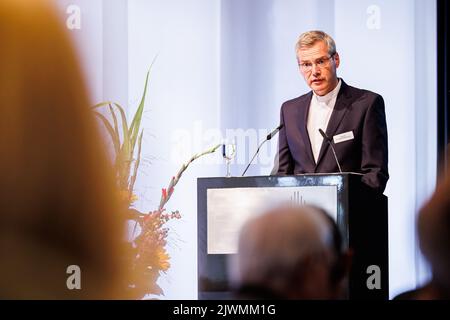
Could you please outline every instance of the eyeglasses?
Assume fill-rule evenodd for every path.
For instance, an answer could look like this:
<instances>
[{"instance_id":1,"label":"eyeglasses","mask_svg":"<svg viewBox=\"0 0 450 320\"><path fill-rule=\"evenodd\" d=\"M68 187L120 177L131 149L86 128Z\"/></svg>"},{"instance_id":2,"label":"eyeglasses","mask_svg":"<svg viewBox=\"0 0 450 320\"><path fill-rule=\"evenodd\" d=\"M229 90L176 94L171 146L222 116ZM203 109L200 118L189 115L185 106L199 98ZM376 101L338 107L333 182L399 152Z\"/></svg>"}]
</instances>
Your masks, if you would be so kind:
<instances>
[{"instance_id":1,"label":"eyeglasses","mask_svg":"<svg viewBox=\"0 0 450 320\"><path fill-rule=\"evenodd\" d=\"M303 73L304 72L309 72L312 70L313 66L314 65L319 68L329 67L330 61L334 56L334 54L332 55L328 57L324 57L317 59L315 63L309 62L300 63L298 64Z\"/></svg>"}]
</instances>

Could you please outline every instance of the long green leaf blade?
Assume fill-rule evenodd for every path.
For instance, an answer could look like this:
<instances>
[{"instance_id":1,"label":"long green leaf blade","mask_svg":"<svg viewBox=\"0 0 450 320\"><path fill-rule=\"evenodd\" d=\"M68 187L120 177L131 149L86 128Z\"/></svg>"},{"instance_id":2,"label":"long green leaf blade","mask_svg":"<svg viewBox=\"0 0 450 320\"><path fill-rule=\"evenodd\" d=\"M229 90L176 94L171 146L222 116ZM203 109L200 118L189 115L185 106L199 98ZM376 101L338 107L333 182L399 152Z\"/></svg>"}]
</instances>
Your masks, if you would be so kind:
<instances>
[{"instance_id":1,"label":"long green leaf blade","mask_svg":"<svg viewBox=\"0 0 450 320\"><path fill-rule=\"evenodd\" d=\"M113 120L114 126L114 131L120 145L120 135L118 125L117 117L115 112L111 104L108 104L109 110L111 114Z\"/></svg>"},{"instance_id":2,"label":"long green leaf blade","mask_svg":"<svg viewBox=\"0 0 450 320\"><path fill-rule=\"evenodd\" d=\"M128 127L126 115L124 110L119 104L115 103L113 103L119 111L121 118L122 129L123 137L122 149L129 150L130 140L129 132Z\"/></svg>"},{"instance_id":3,"label":"long green leaf blade","mask_svg":"<svg viewBox=\"0 0 450 320\"><path fill-rule=\"evenodd\" d=\"M132 153L134 153L134 149L137 137L138 136L144 108L145 104L145 100L147 92L148 86L148 81L150 73L156 60L158 56L159 55L156 55L153 60L147 73L146 78L143 94L138 108L134 116L131 124L130 125L130 132L131 140L130 142L132 150Z\"/></svg>"},{"instance_id":4,"label":"long green leaf blade","mask_svg":"<svg viewBox=\"0 0 450 320\"><path fill-rule=\"evenodd\" d=\"M148 71L146 77L143 94L141 98L141 101L131 123L130 128L130 145L133 152L135 150L134 149L137 137L139 133L140 125L142 118L143 110L144 108L146 95L148 86L148 82L150 71Z\"/></svg>"},{"instance_id":5,"label":"long green leaf blade","mask_svg":"<svg viewBox=\"0 0 450 320\"><path fill-rule=\"evenodd\" d=\"M110 136L113 143L116 154L116 158L120 152L120 142L117 136L116 135L114 130L109 121L105 116L98 112L95 112L96 116L100 118L108 132Z\"/></svg>"},{"instance_id":6,"label":"long green leaf blade","mask_svg":"<svg viewBox=\"0 0 450 320\"><path fill-rule=\"evenodd\" d=\"M104 106L106 106L112 103L111 101L106 101L96 104L93 106L91 107L94 109Z\"/></svg>"},{"instance_id":7,"label":"long green leaf blade","mask_svg":"<svg viewBox=\"0 0 450 320\"><path fill-rule=\"evenodd\" d=\"M143 129L140 135L139 134L138 143L138 149L136 162L134 166L134 170L130 180L130 184L129 188L130 192L130 194L134 188L134 185L136 180L139 166L140 165L141 153L142 139L144 130ZM131 198L131 194L129 195Z\"/></svg>"},{"instance_id":8,"label":"long green leaf blade","mask_svg":"<svg viewBox=\"0 0 450 320\"><path fill-rule=\"evenodd\" d=\"M123 137L123 141L120 150L118 160L119 184L122 189L124 189L128 187L129 176L130 172L130 168L132 160L132 154L130 146L130 138L128 128L127 121L124 109L117 103L112 103L119 111L121 118Z\"/></svg>"}]
</instances>

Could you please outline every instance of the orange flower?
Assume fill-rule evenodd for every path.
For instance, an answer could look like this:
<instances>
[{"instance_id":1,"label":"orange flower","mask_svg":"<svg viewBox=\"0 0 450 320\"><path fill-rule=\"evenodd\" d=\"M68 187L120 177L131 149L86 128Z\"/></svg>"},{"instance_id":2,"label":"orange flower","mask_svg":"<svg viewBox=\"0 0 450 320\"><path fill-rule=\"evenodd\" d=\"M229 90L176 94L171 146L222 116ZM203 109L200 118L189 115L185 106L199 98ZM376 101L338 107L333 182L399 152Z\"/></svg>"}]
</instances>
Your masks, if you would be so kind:
<instances>
[{"instance_id":1,"label":"orange flower","mask_svg":"<svg viewBox=\"0 0 450 320\"><path fill-rule=\"evenodd\" d=\"M159 269L162 271L166 271L170 268L170 264L169 261L170 257L167 253L165 249L162 247L161 247L157 249L157 255L159 262Z\"/></svg>"}]
</instances>

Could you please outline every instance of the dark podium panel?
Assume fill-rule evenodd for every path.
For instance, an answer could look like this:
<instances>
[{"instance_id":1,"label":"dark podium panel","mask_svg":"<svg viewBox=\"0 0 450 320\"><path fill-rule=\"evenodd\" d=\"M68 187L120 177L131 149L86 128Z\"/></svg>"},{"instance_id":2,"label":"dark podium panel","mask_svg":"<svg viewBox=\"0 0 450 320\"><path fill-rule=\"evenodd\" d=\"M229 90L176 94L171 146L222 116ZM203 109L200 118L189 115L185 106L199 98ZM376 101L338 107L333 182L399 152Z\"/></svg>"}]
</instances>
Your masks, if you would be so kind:
<instances>
[{"instance_id":1,"label":"dark podium panel","mask_svg":"<svg viewBox=\"0 0 450 320\"><path fill-rule=\"evenodd\" d=\"M336 194L336 201L337 223L342 234L345 247L353 249L353 262L348 287L349 299L388 299L388 230L387 197L374 191L361 182L361 175L350 173L340 174L318 174L291 176L268 176L225 178L199 178L197 184L198 208L198 299L226 299L231 297L227 270L230 254L208 254L208 223L207 218L208 198L208 189L243 188L270 188L335 186ZM374 271L368 268L374 265L380 268L381 288L377 289L367 285L367 281ZM246 196L245 192L241 192L242 198ZM210 215L215 213L210 211Z\"/></svg>"}]
</instances>

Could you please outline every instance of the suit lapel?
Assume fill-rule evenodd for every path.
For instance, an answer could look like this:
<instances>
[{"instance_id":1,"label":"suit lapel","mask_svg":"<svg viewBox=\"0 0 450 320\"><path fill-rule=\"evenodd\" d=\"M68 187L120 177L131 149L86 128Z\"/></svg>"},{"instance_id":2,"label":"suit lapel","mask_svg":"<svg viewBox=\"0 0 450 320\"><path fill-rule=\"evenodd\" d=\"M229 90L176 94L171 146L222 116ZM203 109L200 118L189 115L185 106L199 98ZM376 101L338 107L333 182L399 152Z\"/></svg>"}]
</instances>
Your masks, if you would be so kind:
<instances>
[{"instance_id":1,"label":"suit lapel","mask_svg":"<svg viewBox=\"0 0 450 320\"><path fill-rule=\"evenodd\" d=\"M338 127L348 110L348 106L350 105L351 101L351 95L348 89L348 85L341 79L342 82L340 91L339 91L337 99L330 118L326 131L327 136L332 139L335 134ZM317 159L316 169L327 151L329 144L324 140L323 140L319 154L318 161Z\"/></svg>"},{"instance_id":2,"label":"suit lapel","mask_svg":"<svg viewBox=\"0 0 450 320\"><path fill-rule=\"evenodd\" d=\"M301 133L301 136L304 142L305 147L307 156L313 168L315 167L315 162L313 154L310 140L307 128L307 122L310 105L312 97L312 91L310 91L300 103L300 108L298 108L299 112L299 117L302 121L297 122L301 124L299 129Z\"/></svg>"}]
</instances>

